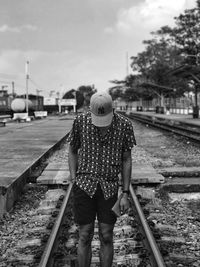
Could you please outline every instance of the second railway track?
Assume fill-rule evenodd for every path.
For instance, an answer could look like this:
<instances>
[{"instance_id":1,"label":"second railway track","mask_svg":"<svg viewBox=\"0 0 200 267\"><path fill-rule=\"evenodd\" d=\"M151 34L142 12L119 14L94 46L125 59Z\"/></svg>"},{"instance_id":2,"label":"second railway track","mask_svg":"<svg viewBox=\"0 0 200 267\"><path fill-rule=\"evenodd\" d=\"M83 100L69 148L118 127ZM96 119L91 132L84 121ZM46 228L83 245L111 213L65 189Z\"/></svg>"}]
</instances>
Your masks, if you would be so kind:
<instances>
[{"instance_id":1,"label":"second railway track","mask_svg":"<svg viewBox=\"0 0 200 267\"><path fill-rule=\"evenodd\" d=\"M171 132L172 132L190 139L191 140L199 144L200 144L200 125L195 125L189 124L182 122L174 120L166 119L162 117L155 117L153 116L134 113L131 113L127 116L130 118L139 121L143 123L149 124L151 126Z\"/></svg>"}]
</instances>

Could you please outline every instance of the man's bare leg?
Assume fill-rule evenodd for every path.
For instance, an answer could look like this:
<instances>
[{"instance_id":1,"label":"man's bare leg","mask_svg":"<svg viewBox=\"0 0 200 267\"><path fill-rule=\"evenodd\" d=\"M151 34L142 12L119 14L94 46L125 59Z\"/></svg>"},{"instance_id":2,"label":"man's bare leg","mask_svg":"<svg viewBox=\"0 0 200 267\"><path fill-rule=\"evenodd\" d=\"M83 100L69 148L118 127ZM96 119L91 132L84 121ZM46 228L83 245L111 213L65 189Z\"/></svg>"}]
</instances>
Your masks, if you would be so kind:
<instances>
[{"instance_id":1,"label":"man's bare leg","mask_svg":"<svg viewBox=\"0 0 200 267\"><path fill-rule=\"evenodd\" d=\"M93 238L94 232L94 223L90 223L92 224L82 225L80 225L79 228L79 234L78 251L77 250L78 257L78 261L79 267L89 267L91 262L92 253L91 252L91 243Z\"/></svg>"},{"instance_id":2,"label":"man's bare leg","mask_svg":"<svg viewBox=\"0 0 200 267\"><path fill-rule=\"evenodd\" d=\"M100 247L100 259L101 267L111 267L112 265L114 251L113 246L113 231L114 225L99 223L99 229Z\"/></svg>"}]
</instances>

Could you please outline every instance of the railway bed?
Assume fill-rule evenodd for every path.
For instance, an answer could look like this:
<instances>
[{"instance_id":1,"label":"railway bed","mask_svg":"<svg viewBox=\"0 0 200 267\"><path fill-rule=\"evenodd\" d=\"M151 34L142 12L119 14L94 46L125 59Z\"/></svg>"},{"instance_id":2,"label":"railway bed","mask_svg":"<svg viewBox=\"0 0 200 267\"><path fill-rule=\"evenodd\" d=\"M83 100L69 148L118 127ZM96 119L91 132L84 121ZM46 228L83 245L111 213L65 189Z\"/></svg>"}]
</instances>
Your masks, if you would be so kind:
<instances>
[{"instance_id":1,"label":"railway bed","mask_svg":"<svg viewBox=\"0 0 200 267\"><path fill-rule=\"evenodd\" d=\"M174 267L181 266L187 267L190 266L199 266L200 262L200 257L199 250L200 246L199 241L200 236L198 232L200 226L197 221L195 230L198 237L194 240L192 236L188 239L186 234L190 227L195 229L195 222L199 217L199 213L191 213L189 206L196 204L198 208L200 202L195 200L191 201L192 197L189 201L185 195L181 201L181 195L171 196L171 202L166 200L167 194L162 194L161 198L157 197L162 192L157 192L157 196L150 195L145 194L150 190L138 189L137 191L139 202L133 194L133 198L138 202L137 207L144 217L143 213L147 217L142 222L147 221L151 230L144 233L141 222L138 218L137 211L133 208L129 213L118 218L114 232L114 255L113 266L160 266ZM42 259L39 265L40 267L49 266L77 266L76 259L78 232L77 226L72 222L73 215L68 208L62 232L57 245L58 250L54 251L46 249ZM94 238L92 244L93 257L91 266L95 267L99 265L99 244L97 232L95 232ZM180 210L185 208L188 215L188 225L186 226L183 221L179 220L172 223L170 213L175 216L178 205ZM153 249L149 249L149 244L146 243L146 234L150 236L150 239L153 244ZM143 211L139 208L143 205ZM155 254L151 259L153 251ZM170 212L166 212L169 207ZM51 255L51 260L47 257ZM186 213L179 216L183 217ZM151 237L153 232L154 239ZM154 246L155 239L157 244ZM49 244L53 243L52 238L50 243ZM134 205L132 202L132 208Z\"/></svg>"},{"instance_id":2,"label":"railway bed","mask_svg":"<svg viewBox=\"0 0 200 267\"><path fill-rule=\"evenodd\" d=\"M137 207L134 211L130 209L129 213L118 218L114 231L114 252L113 266L164 266L161 256L149 229L143 214L143 219L140 213L141 223L139 220L137 209L138 209L142 212L132 187L131 188L131 203ZM70 207L70 198L68 198L63 205L67 204L69 206L66 210L66 214L64 214L63 225L59 234L58 232L57 234L59 222L62 221L61 216L58 219L47 245L42 258L38 267L51 266L77 266L77 257L78 227L73 222L73 214ZM92 243L92 261L91 266L95 267L100 266L99 261L99 244L97 222L96 223L94 237ZM139 225L144 227L142 232ZM53 244L55 240L58 244ZM135 221L137 217L139 221ZM145 239L146 234L147 234L147 238ZM65 209L64 205L63 209Z\"/></svg>"},{"instance_id":3,"label":"railway bed","mask_svg":"<svg viewBox=\"0 0 200 267\"><path fill-rule=\"evenodd\" d=\"M200 246L200 228L198 207L200 206L199 195L195 200L195 195L182 194L163 192L159 188L151 187L137 186L136 193L144 214L165 262L164 266L171 267L183 266L188 267L199 266L200 262L200 256L199 252ZM59 216L59 211L64 200L64 196L66 192L67 186L65 188L49 189L43 185L28 185L26 195L27 207L22 207L27 211L23 215L21 207L18 219L16 219L16 213L11 213L7 219L7 225L3 225L5 230L9 234L0 238L3 243L1 249L3 253L0 259L0 267L15 266L46 266L41 261L42 255L45 250L45 257L47 256L45 247L47 243L52 243L50 240L50 235L55 235L52 231L59 224L55 222ZM128 215L123 215L118 219L115 230L115 261L121 262L121 266L153 266L158 266L147 264L149 255L148 251L143 244L143 235L135 231L138 222L134 221L136 217L134 213L130 211ZM54 266L75 266L76 259L77 239L78 235L77 226L73 224L71 209L67 208L63 231L59 240L60 241L59 248L53 255L55 260ZM93 245L93 267L99 266L98 253L99 244L97 239L94 238ZM32 194L36 195L38 189L42 195L40 199L36 197L32 201L32 208L30 203ZM16 225L13 228L11 220ZM9 248L5 251L7 245L10 244ZM0 234L3 229L1 223ZM12 247L14 242L16 242L15 247ZM132 256L124 256L131 254ZM131 226L134 226L132 230Z\"/></svg>"}]
</instances>

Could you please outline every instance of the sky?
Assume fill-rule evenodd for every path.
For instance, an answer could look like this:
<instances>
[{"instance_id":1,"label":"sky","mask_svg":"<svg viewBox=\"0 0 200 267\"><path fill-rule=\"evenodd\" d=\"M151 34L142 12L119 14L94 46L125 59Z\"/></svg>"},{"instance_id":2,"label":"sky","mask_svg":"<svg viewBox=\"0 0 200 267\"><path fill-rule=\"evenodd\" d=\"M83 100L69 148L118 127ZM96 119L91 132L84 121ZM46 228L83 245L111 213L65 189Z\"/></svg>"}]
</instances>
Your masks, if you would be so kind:
<instances>
[{"instance_id":1,"label":"sky","mask_svg":"<svg viewBox=\"0 0 200 267\"><path fill-rule=\"evenodd\" d=\"M82 85L94 85L98 91L105 91L114 85L109 81L124 79L127 73L131 74L130 57L135 56L140 52L144 51L143 40L152 39L150 32L155 31L166 25L174 26L174 18L185 10L196 6L196 0L75 0L0 0L0 86L7 86L8 93L12 93L12 80L14 84L16 94L26 94L26 74L29 73L28 90L29 94L39 94L47 97L51 94L63 94L71 89L76 89Z\"/></svg>"}]
</instances>

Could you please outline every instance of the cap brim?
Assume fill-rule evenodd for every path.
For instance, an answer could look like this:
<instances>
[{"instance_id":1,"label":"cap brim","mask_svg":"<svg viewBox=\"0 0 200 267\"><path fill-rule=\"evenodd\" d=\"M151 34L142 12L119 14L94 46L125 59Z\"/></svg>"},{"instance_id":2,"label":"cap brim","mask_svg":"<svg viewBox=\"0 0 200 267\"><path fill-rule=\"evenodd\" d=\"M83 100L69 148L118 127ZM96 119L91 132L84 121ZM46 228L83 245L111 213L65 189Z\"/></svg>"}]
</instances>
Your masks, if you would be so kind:
<instances>
[{"instance_id":1,"label":"cap brim","mask_svg":"<svg viewBox=\"0 0 200 267\"><path fill-rule=\"evenodd\" d=\"M98 116L94 115L91 111L92 124L98 127L104 127L109 126L112 122L113 116L113 112L110 113L104 116Z\"/></svg>"}]
</instances>

